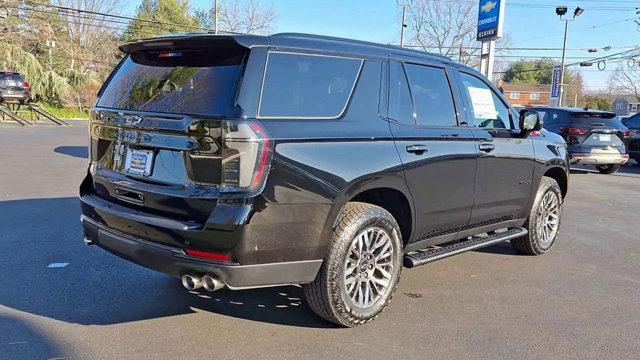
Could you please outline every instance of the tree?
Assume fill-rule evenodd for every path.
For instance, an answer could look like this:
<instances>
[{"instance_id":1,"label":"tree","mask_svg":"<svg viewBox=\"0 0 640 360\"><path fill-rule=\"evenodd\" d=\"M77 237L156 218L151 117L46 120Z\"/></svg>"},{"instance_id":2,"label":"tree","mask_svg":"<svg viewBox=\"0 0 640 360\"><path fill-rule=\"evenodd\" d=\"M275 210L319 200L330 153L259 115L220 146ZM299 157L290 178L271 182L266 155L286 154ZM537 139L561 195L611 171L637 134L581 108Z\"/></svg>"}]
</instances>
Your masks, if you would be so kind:
<instances>
[{"instance_id":1,"label":"tree","mask_svg":"<svg viewBox=\"0 0 640 360\"><path fill-rule=\"evenodd\" d=\"M552 80L552 71L554 63L552 60L544 59L537 60L519 60L509 65L505 71L502 80L508 83L520 83L537 84L550 85Z\"/></svg>"},{"instance_id":2,"label":"tree","mask_svg":"<svg viewBox=\"0 0 640 360\"><path fill-rule=\"evenodd\" d=\"M202 30L197 19L190 12L190 5L188 0L142 0L142 3L137 7L135 17L136 20L132 20L124 31L123 40L129 41L135 39L152 37L157 35L171 33L190 32Z\"/></svg>"},{"instance_id":3,"label":"tree","mask_svg":"<svg viewBox=\"0 0 640 360\"><path fill-rule=\"evenodd\" d=\"M218 23L219 31L226 32L254 34L267 34L271 32L277 16L273 5L263 5L261 0L234 0L224 1L218 0ZM210 8L195 11L195 15L203 27L210 28L215 28L215 0L213 0Z\"/></svg>"},{"instance_id":4,"label":"tree","mask_svg":"<svg viewBox=\"0 0 640 360\"><path fill-rule=\"evenodd\" d=\"M477 2L462 0L414 0L408 9L407 16L408 34L411 43L425 51L434 51L449 58L455 59L464 64L475 65L479 62L478 57L480 43L476 41L477 18ZM505 36L497 41L498 47L506 47L510 42L509 37Z\"/></svg>"},{"instance_id":5,"label":"tree","mask_svg":"<svg viewBox=\"0 0 640 360\"><path fill-rule=\"evenodd\" d=\"M607 111L611 111L612 105L612 99L606 96L594 94L589 95L584 95L583 106L592 109L602 110Z\"/></svg>"},{"instance_id":6,"label":"tree","mask_svg":"<svg viewBox=\"0 0 640 360\"><path fill-rule=\"evenodd\" d=\"M637 64L630 68L622 64L621 63L611 75L609 79L609 86L613 92L621 94L629 94L635 96L640 103L640 70Z\"/></svg>"}]
</instances>

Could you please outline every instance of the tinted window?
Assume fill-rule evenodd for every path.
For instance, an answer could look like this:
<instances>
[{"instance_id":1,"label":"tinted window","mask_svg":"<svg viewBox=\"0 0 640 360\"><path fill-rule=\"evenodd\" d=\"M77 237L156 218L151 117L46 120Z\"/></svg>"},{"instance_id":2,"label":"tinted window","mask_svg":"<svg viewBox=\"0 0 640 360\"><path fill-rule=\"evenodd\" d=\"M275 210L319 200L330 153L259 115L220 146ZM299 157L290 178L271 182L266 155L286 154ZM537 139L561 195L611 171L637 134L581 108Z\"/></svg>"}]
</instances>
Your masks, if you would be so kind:
<instances>
[{"instance_id":1,"label":"tinted window","mask_svg":"<svg viewBox=\"0 0 640 360\"><path fill-rule=\"evenodd\" d=\"M627 127L635 129L639 129L640 127L640 115L635 115L629 118L625 121L624 122Z\"/></svg>"},{"instance_id":2,"label":"tinted window","mask_svg":"<svg viewBox=\"0 0 640 360\"><path fill-rule=\"evenodd\" d=\"M98 106L121 109L173 113L221 115L236 113L235 105L236 85L241 69L242 56L227 57L209 50L191 50L183 52L171 52L137 53L126 58L105 88L98 102Z\"/></svg>"},{"instance_id":3,"label":"tinted window","mask_svg":"<svg viewBox=\"0 0 640 360\"><path fill-rule=\"evenodd\" d=\"M467 105L467 114L473 126L487 128L511 128L511 123L509 115L509 109L489 86L485 82L474 76L464 73L460 73L462 84L463 92Z\"/></svg>"},{"instance_id":4,"label":"tinted window","mask_svg":"<svg viewBox=\"0 0 640 360\"><path fill-rule=\"evenodd\" d=\"M415 122L411 97L406 76L402 65L397 62L392 62L390 65L390 78L389 101L389 118L390 118L405 124L414 124Z\"/></svg>"},{"instance_id":5,"label":"tinted window","mask_svg":"<svg viewBox=\"0 0 640 360\"><path fill-rule=\"evenodd\" d=\"M10 86L18 86L18 85L23 83L23 79L22 78L19 74L7 73L0 73L0 82L3 83L7 84Z\"/></svg>"},{"instance_id":6,"label":"tinted window","mask_svg":"<svg viewBox=\"0 0 640 360\"><path fill-rule=\"evenodd\" d=\"M445 71L443 69L411 64L406 64L405 67L414 103L415 111L416 123L420 125L441 126L453 126L457 125L455 111L451 91Z\"/></svg>"},{"instance_id":7,"label":"tinted window","mask_svg":"<svg viewBox=\"0 0 640 360\"><path fill-rule=\"evenodd\" d=\"M362 61L357 59L353 59L325 56L276 53L270 53L263 88L259 114L264 117L322 117L331 118L339 116L346 106L355 83Z\"/></svg>"}]
</instances>

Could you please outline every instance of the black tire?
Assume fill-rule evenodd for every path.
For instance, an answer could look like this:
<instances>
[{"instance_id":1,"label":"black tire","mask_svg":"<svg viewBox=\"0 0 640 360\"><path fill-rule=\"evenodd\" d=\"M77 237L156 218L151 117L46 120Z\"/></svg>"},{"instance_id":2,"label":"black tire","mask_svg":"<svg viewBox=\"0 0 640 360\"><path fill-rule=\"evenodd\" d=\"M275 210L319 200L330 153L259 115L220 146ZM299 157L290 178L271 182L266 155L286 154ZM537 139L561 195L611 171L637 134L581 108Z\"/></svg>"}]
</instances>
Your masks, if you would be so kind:
<instances>
[{"instance_id":1,"label":"black tire","mask_svg":"<svg viewBox=\"0 0 640 360\"><path fill-rule=\"evenodd\" d=\"M596 165L596 169L602 174L611 174L615 173L619 170L620 166L619 164L609 164L607 165Z\"/></svg>"},{"instance_id":2,"label":"black tire","mask_svg":"<svg viewBox=\"0 0 640 360\"><path fill-rule=\"evenodd\" d=\"M390 302L401 274L403 251L401 233L396 221L390 213L381 207L365 203L351 202L346 204L339 215L336 227L333 231L328 248L328 252L316 278L312 283L303 286L305 297L312 310L321 317L329 321L344 327L352 327L366 323L376 318ZM386 289L376 294L379 298L367 307L358 307L346 288L349 284L346 279L347 269L347 264L357 246L357 238L370 229L381 229L380 234L386 234L392 247L390 256L384 258L392 267L389 278L389 284ZM373 281L365 279L353 280L361 275L365 277L364 273L351 278L356 294L362 290L361 283L368 288L374 285ZM362 268L360 260L353 269L359 273ZM385 248L379 251L384 253L389 251L385 242ZM377 266L369 276L373 277L377 270ZM370 240L371 244L379 242ZM377 239L385 239L380 235Z\"/></svg>"},{"instance_id":3,"label":"black tire","mask_svg":"<svg viewBox=\"0 0 640 360\"><path fill-rule=\"evenodd\" d=\"M523 237L511 240L511 243L515 250L522 254L529 255L541 255L549 251L557 239L559 232L561 223L563 199L562 192L557 182L553 178L547 177L542 177L536 196L535 200L527 220L524 226L528 231L527 235ZM550 239L544 240L544 235L540 229L540 222L543 221L542 213L543 200L548 193L552 193L551 197L556 197L558 201L557 227Z\"/></svg>"}]
</instances>

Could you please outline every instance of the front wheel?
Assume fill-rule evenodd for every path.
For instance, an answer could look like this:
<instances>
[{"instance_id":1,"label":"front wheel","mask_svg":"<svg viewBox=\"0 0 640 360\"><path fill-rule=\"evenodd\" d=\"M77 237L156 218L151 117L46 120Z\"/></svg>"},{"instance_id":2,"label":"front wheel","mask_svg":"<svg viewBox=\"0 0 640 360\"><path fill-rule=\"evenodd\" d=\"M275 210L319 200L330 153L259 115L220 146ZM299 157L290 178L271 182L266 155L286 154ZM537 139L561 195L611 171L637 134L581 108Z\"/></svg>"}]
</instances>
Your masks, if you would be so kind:
<instances>
[{"instance_id":1,"label":"front wheel","mask_svg":"<svg viewBox=\"0 0 640 360\"><path fill-rule=\"evenodd\" d=\"M512 246L520 253L528 255L541 255L549 251L552 246L555 242L558 236L561 221L563 200L562 192L557 182L553 178L547 177L542 177L533 206L530 212L529 217L524 225L528 232L526 236L512 240L511 241Z\"/></svg>"},{"instance_id":2,"label":"front wheel","mask_svg":"<svg viewBox=\"0 0 640 360\"><path fill-rule=\"evenodd\" d=\"M619 164L609 164L607 165L596 165L596 169L602 174L611 174L615 173L619 170L620 166Z\"/></svg>"},{"instance_id":3,"label":"front wheel","mask_svg":"<svg viewBox=\"0 0 640 360\"><path fill-rule=\"evenodd\" d=\"M327 255L315 280L303 287L306 299L313 311L326 320L347 327L363 324L376 318L390 302L400 277L403 251L400 230L394 217L385 209L371 204L354 202L346 204L339 216L337 225L332 234Z\"/></svg>"}]
</instances>

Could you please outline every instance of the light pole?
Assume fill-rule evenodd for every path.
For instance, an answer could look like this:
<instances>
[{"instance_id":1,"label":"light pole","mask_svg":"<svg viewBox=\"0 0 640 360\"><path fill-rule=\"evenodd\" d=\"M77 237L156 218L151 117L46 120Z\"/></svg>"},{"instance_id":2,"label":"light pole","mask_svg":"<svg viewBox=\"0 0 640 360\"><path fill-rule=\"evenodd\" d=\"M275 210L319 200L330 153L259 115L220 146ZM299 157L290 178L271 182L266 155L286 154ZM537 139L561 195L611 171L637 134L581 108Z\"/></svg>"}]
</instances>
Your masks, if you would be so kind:
<instances>
[{"instance_id":1,"label":"light pole","mask_svg":"<svg viewBox=\"0 0 640 360\"><path fill-rule=\"evenodd\" d=\"M560 74L560 88L558 104L559 108L563 105L564 87L565 87L564 80L565 75L566 57L567 38L568 30L568 26L569 22L575 20L576 17L581 15L584 11L584 9L577 7L574 11L573 15L570 19L565 17L568 10L566 6L558 6L556 9L556 13L565 24L563 46L561 67Z\"/></svg>"},{"instance_id":2,"label":"light pole","mask_svg":"<svg viewBox=\"0 0 640 360\"><path fill-rule=\"evenodd\" d=\"M214 4L213 2L214 8L214 33L217 34L218 34L218 0L214 0Z\"/></svg>"},{"instance_id":3,"label":"light pole","mask_svg":"<svg viewBox=\"0 0 640 360\"><path fill-rule=\"evenodd\" d=\"M400 42L400 46L403 47L404 43L404 37L405 29L407 26L406 22L405 24L406 13L406 9L412 4L413 0L406 1L396 0L397 4L397 5L402 7L402 18L401 27Z\"/></svg>"}]
</instances>

